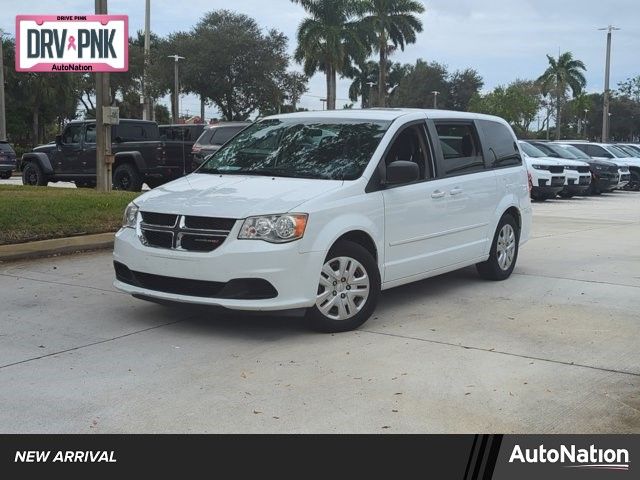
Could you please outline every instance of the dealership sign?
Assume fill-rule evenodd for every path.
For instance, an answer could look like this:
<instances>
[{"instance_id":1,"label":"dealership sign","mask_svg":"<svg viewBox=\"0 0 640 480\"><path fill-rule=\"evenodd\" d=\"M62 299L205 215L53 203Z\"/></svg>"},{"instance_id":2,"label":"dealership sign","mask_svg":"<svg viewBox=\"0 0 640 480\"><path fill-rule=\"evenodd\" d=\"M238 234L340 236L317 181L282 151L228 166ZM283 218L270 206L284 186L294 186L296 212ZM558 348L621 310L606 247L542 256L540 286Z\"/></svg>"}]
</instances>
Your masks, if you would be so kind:
<instances>
[{"instance_id":1,"label":"dealership sign","mask_svg":"<svg viewBox=\"0 0 640 480\"><path fill-rule=\"evenodd\" d=\"M124 15L88 15L84 16L58 15L17 15L16 20L16 70L35 72L122 72L128 70L128 17Z\"/></svg>"}]
</instances>

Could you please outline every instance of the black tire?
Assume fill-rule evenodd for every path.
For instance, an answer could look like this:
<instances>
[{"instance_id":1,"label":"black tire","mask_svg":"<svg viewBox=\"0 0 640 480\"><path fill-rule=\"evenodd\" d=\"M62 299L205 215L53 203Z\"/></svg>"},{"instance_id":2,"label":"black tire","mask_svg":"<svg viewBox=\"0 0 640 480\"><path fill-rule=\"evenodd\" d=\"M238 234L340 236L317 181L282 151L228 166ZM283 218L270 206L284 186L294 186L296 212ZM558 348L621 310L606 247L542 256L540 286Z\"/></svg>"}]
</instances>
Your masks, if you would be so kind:
<instances>
[{"instance_id":1,"label":"black tire","mask_svg":"<svg viewBox=\"0 0 640 480\"><path fill-rule=\"evenodd\" d=\"M340 240L330 250L325 260L325 264L338 257L348 257L359 262L364 269L369 281L369 292L367 297L357 313L345 319L334 319L327 316L315 305L307 310L307 320L312 328L318 331L328 333L344 332L358 328L370 317L375 309L380 295L381 281L377 264L370 252L358 244L350 241ZM340 295L344 299L347 289L351 288L347 282L339 287L344 289ZM320 296L323 286L319 284L317 289Z\"/></svg>"},{"instance_id":2,"label":"black tire","mask_svg":"<svg viewBox=\"0 0 640 480\"><path fill-rule=\"evenodd\" d=\"M12 173L11 171L7 171L5 172L0 172L0 179L9 179L11 177Z\"/></svg>"},{"instance_id":3,"label":"black tire","mask_svg":"<svg viewBox=\"0 0 640 480\"><path fill-rule=\"evenodd\" d=\"M142 183L142 177L135 166L128 163L124 163L117 166L113 172L113 188L116 190L134 191L138 192L141 191Z\"/></svg>"},{"instance_id":4,"label":"black tire","mask_svg":"<svg viewBox=\"0 0 640 480\"><path fill-rule=\"evenodd\" d=\"M39 165L33 162L26 162L23 168L22 173L22 179L23 185L38 186L46 186L48 182L42 170Z\"/></svg>"},{"instance_id":5,"label":"black tire","mask_svg":"<svg viewBox=\"0 0 640 480\"><path fill-rule=\"evenodd\" d=\"M565 192L561 192L560 191L559 196L564 199L569 199L573 197L574 195L573 193Z\"/></svg>"},{"instance_id":6,"label":"black tire","mask_svg":"<svg viewBox=\"0 0 640 480\"><path fill-rule=\"evenodd\" d=\"M511 214L504 214L497 227L491 247L489 259L487 261L476 264L476 268L480 276L484 279L498 281L504 280L510 276L516 264L519 250L519 239L520 233L517 222ZM503 229L506 225L510 226L515 236L515 242L512 259L510 263L506 269L501 266L498 257L498 244L500 235Z\"/></svg>"}]
</instances>

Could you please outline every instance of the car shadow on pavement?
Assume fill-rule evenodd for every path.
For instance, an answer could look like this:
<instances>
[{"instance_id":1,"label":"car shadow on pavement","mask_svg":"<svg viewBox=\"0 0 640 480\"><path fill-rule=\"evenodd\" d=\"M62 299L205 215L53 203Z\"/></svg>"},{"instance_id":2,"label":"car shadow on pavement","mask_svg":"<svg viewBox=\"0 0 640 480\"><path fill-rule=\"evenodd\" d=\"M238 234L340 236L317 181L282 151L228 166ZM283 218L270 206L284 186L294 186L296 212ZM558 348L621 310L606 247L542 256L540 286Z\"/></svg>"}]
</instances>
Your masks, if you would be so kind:
<instances>
[{"instance_id":1,"label":"car shadow on pavement","mask_svg":"<svg viewBox=\"0 0 640 480\"><path fill-rule=\"evenodd\" d=\"M236 311L213 307L183 304L173 304L159 305L148 302L142 302L138 306L136 315L140 318L160 316L171 318L175 318L181 329L186 329L194 334L246 338L259 338L270 341L302 334L316 334L308 325L304 317L304 310L277 312L252 312ZM371 324L374 317L383 317L388 312L409 302L420 300L426 302L443 294L450 293L458 288L465 289L470 283L483 281L478 276L473 266L464 269L423 280L382 292L376 311L364 328ZM384 318L387 325L395 321L391 318Z\"/></svg>"}]
</instances>

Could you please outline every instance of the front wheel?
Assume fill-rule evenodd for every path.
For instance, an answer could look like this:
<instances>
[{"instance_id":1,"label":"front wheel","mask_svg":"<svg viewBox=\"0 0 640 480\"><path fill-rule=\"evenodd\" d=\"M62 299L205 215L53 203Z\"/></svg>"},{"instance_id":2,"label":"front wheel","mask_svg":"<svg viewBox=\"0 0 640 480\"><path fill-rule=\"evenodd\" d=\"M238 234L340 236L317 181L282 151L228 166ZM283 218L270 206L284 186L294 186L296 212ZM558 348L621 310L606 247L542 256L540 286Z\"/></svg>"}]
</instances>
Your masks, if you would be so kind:
<instances>
[{"instance_id":1,"label":"front wheel","mask_svg":"<svg viewBox=\"0 0 640 480\"><path fill-rule=\"evenodd\" d=\"M330 333L348 331L359 327L369 318L375 309L380 293L381 282L378 267L371 253L358 244L348 241L339 241L330 250L320 273L319 278L315 305L308 310L307 317L312 327L319 331Z\"/></svg>"},{"instance_id":2,"label":"front wheel","mask_svg":"<svg viewBox=\"0 0 640 480\"><path fill-rule=\"evenodd\" d=\"M38 164L31 162L27 162L23 168L22 175L22 179L23 185L38 186L46 186L48 183L42 170Z\"/></svg>"},{"instance_id":3,"label":"front wheel","mask_svg":"<svg viewBox=\"0 0 640 480\"><path fill-rule=\"evenodd\" d=\"M519 232L517 223L513 216L509 214L505 214L501 219L496 230L492 244L489 259L484 262L476 264L477 271L481 277L490 280L503 280L509 277L514 269L518 254L519 244Z\"/></svg>"}]
</instances>

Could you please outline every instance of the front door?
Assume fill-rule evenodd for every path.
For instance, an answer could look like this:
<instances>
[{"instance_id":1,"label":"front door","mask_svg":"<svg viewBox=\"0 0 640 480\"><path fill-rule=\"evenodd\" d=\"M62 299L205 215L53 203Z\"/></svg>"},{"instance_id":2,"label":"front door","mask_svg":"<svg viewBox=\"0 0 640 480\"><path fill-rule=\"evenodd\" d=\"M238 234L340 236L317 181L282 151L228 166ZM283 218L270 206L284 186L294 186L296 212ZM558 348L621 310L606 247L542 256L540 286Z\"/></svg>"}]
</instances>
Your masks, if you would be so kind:
<instances>
[{"instance_id":1,"label":"front door","mask_svg":"<svg viewBox=\"0 0 640 480\"><path fill-rule=\"evenodd\" d=\"M79 156L82 150L82 146L83 124L70 124L65 129L62 135L61 143L58 146L58 150L54 158L52 166L56 174L73 174L80 173Z\"/></svg>"},{"instance_id":2,"label":"front door","mask_svg":"<svg viewBox=\"0 0 640 480\"><path fill-rule=\"evenodd\" d=\"M439 264L434 252L437 248L437 234L444 229L443 224L446 214L446 206L445 195L440 192L434 176L432 148L431 150L423 121L406 127L397 135L385 157L385 165L397 160L407 160L416 162L420 167L420 180L410 184L388 187L382 191L384 201L385 215L385 257L384 282L390 282L418 275L436 268Z\"/></svg>"}]
</instances>

